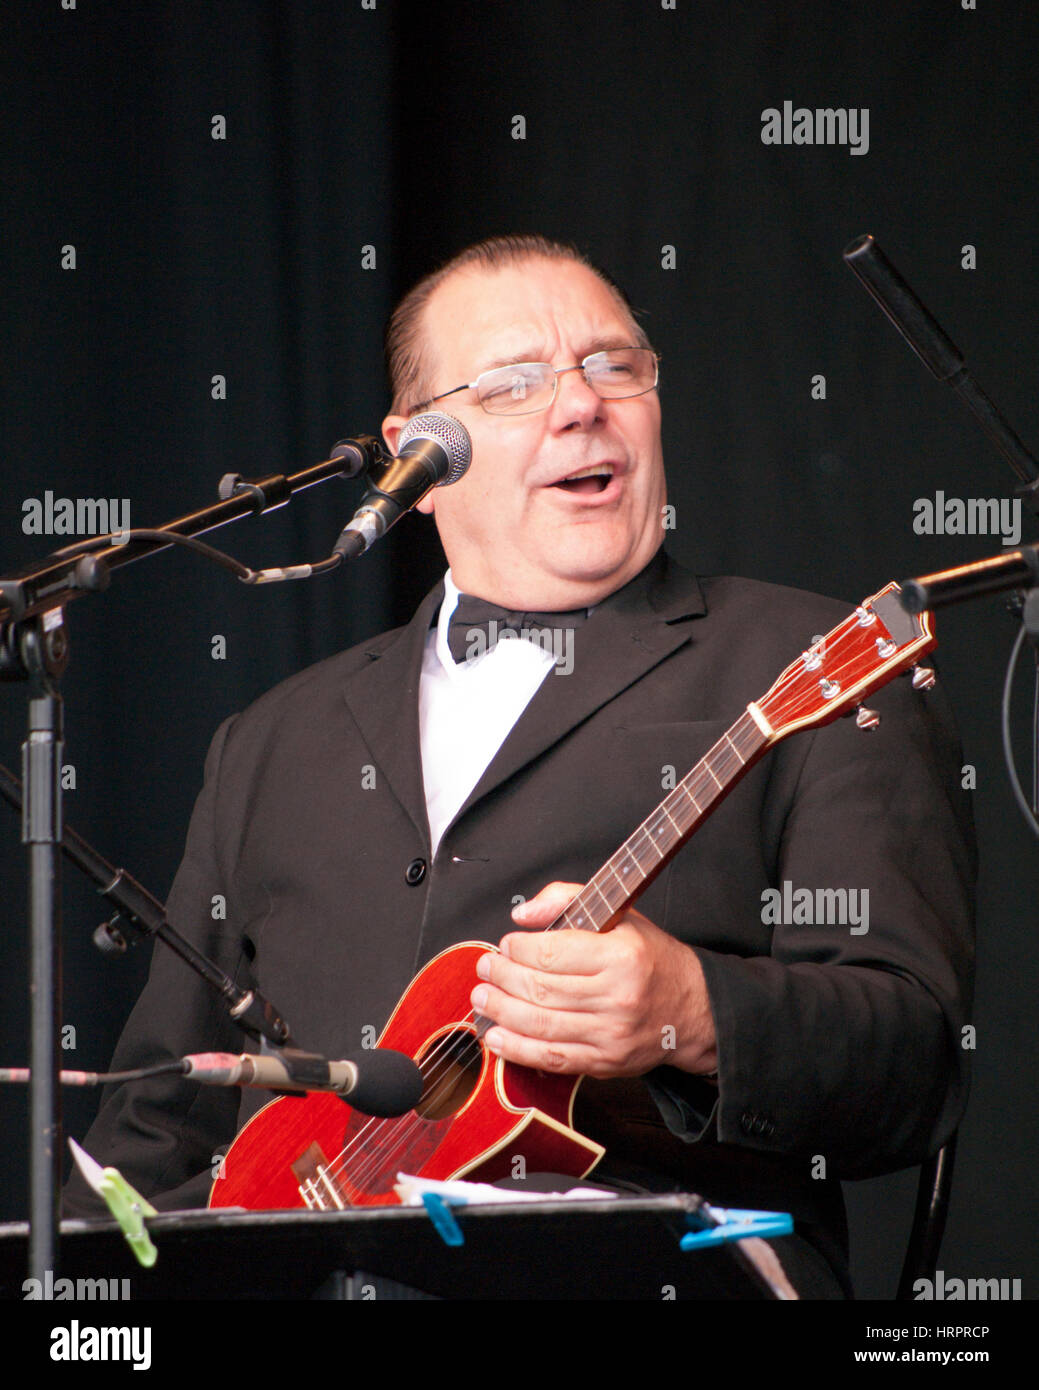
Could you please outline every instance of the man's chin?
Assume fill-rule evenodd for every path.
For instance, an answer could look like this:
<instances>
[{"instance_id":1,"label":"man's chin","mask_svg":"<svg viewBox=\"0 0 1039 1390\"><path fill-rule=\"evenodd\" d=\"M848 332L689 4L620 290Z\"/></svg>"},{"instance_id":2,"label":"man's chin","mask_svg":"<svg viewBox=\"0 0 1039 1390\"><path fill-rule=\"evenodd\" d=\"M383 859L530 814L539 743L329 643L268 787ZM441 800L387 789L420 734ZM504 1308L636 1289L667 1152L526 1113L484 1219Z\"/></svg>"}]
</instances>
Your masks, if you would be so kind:
<instances>
[{"instance_id":1,"label":"man's chin","mask_svg":"<svg viewBox=\"0 0 1039 1390\"><path fill-rule=\"evenodd\" d=\"M546 558L546 569L561 582L585 590L594 591L594 596L584 597L580 601L586 604L598 602L628 582L647 565L654 552L629 545L615 545L604 551L601 546L574 546Z\"/></svg>"},{"instance_id":2,"label":"man's chin","mask_svg":"<svg viewBox=\"0 0 1039 1390\"><path fill-rule=\"evenodd\" d=\"M534 611L562 610L594 605L625 585L647 565L664 537L653 535L654 545L647 544L647 536L632 537L630 533L608 534L604 529L580 526L554 532L551 542L532 549L507 545L502 537L473 554L469 547L464 554L452 553L453 548L445 544L454 579L461 590L509 607ZM484 563L487 555L494 556L493 568Z\"/></svg>"}]
</instances>

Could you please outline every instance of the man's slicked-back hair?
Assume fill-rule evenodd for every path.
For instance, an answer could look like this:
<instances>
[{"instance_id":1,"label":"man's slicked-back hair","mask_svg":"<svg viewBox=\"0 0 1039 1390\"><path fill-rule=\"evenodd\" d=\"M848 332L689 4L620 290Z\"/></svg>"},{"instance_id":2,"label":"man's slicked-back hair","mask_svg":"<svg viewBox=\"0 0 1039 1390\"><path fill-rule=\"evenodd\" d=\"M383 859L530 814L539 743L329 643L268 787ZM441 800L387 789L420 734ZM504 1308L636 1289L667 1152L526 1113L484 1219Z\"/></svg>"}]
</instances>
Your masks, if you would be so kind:
<instances>
[{"instance_id":1,"label":"man's slicked-back hair","mask_svg":"<svg viewBox=\"0 0 1039 1390\"><path fill-rule=\"evenodd\" d=\"M638 322L626 295L612 278L571 244L532 234L510 234L489 238L466 248L420 280L403 298L390 317L385 333L385 362L392 400L391 413L409 414L428 401L431 386L423 325L424 310L434 291L454 273L470 268L492 272L531 259L566 260L585 267L598 277L615 297L632 327L634 345L650 347L649 339Z\"/></svg>"}]
</instances>

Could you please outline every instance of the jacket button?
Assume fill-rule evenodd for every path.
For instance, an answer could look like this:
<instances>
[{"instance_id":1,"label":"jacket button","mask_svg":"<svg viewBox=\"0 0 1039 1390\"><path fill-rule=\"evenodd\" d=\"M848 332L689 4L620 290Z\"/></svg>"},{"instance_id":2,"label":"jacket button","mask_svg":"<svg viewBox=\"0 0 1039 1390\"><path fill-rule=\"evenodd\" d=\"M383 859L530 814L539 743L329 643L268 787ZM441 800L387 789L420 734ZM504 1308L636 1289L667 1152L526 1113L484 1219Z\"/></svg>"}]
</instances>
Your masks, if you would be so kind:
<instances>
[{"instance_id":1,"label":"jacket button","mask_svg":"<svg viewBox=\"0 0 1039 1390\"><path fill-rule=\"evenodd\" d=\"M407 884L411 886L415 886L421 883L426 876L427 866L426 861L422 858L414 858L407 866L405 872L405 879Z\"/></svg>"}]
</instances>

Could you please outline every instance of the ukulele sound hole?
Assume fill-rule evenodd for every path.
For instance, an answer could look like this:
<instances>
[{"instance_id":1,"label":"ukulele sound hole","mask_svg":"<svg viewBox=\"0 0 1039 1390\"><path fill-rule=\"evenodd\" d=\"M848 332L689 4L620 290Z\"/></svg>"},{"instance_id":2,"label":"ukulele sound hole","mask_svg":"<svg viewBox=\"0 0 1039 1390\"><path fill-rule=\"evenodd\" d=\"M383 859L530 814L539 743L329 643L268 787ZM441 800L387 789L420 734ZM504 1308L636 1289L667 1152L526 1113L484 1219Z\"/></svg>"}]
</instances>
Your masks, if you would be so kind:
<instances>
[{"instance_id":1,"label":"ukulele sound hole","mask_svg":"<svg viewBox=\"0 0 1039 1390\"><path fill-rule=\"evenodd\" d=\"M455 1029L432 1040L417 1059L427 1079L419 1102L415 1109L418 1114L429 1120L440 1120L456 1112L471 1095L479 1079L483 1063L483 1049L472 1032L462 1029Z\"/></svg>"}]
</instances>

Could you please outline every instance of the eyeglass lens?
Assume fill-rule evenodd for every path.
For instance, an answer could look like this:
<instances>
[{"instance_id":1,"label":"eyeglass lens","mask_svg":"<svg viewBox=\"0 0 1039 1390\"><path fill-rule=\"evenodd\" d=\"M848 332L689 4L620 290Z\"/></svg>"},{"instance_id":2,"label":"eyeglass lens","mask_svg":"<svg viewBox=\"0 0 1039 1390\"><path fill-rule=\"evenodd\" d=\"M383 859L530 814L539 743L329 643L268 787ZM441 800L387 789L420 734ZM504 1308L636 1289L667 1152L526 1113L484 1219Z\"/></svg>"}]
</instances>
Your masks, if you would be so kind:
<instances>
[{"instance_id":1,"label":"eyeglass lens","mask_svg":"<svg viewBox=\"0 0 1039 1390\"><path fill-rule=\"evenodd\" d=\"M557 371L548 363L518 363L495 369L480 375L475 384L480 402L490 413L526 413L545 408L554 396ZM657 380L657 359L650 349L629 348L606 351L590 355L582 364L585 380L603 399L623 399L645 393L653 389Z\"/></svg>"}]
</instances>

